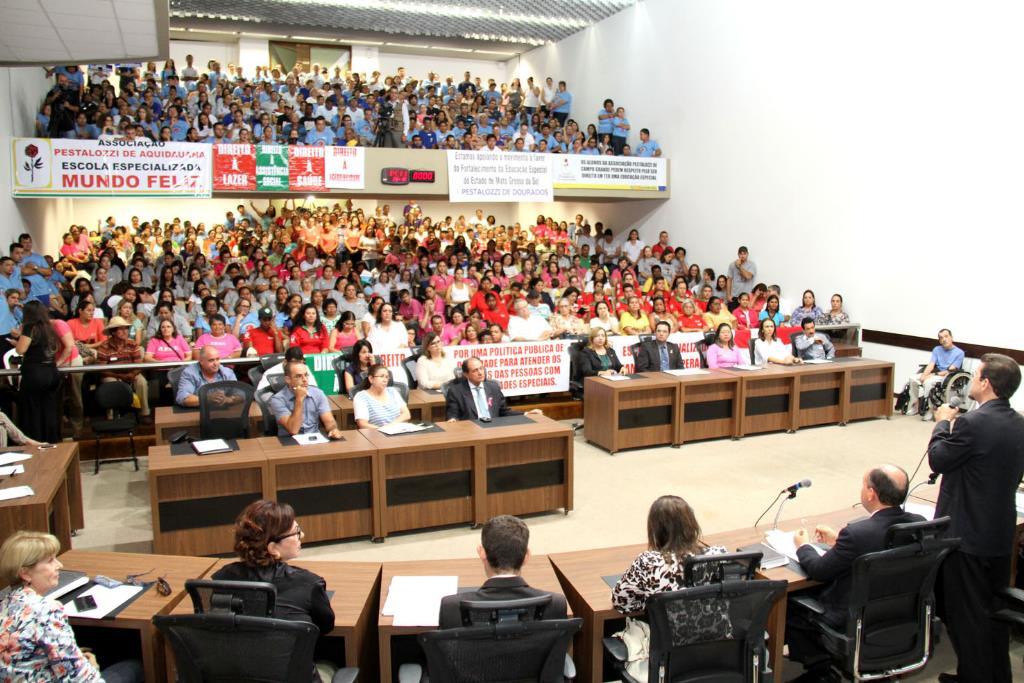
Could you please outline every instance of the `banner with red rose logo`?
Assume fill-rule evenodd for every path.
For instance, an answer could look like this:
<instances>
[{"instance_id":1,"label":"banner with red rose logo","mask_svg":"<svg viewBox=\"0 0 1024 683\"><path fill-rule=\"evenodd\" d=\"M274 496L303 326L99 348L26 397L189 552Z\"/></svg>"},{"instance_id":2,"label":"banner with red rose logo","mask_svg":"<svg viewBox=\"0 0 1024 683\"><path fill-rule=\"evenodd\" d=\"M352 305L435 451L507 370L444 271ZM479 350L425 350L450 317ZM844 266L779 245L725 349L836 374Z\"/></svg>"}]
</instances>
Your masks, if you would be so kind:
<instances>
[{"instance_id":1,"label":"banner with red rose logo","mask_svg":"<svg viewBox=\"0 0 1024 683\"><path fill-rule=\"evenodd\" d=\"M211 181L212 150L210 145L171 142L129 141L121 139L96 140L49 139L41 138L13 138L12 143L12 196L32 197L75 196L119 197L130 196L208 198L212 195Z\"/></svg>"}]
</instances>

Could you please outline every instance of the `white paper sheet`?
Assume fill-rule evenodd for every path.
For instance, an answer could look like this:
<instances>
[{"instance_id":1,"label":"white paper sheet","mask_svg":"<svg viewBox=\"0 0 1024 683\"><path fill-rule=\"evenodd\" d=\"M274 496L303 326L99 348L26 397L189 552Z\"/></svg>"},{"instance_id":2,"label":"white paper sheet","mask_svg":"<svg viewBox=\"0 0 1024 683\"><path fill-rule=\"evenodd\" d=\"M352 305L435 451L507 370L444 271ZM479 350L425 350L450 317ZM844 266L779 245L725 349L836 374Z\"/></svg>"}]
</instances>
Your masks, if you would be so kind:
<instances>
[{"instance_id":1,"label":"white paper sheet","mask_svg":"<svg viewBox=\"0 0 1024 683\"><path fill-rule=\"evenodd\" d=\"M926 520L930 520L934 519L935 511L935 506L929 504L909 502L906 502L904 506L904 511L911 513L915 513L923 516Z\"/></svg>"},{"instance_id":2,"label":"white paper sheet","mask_svg":"<svg viewBox=\"0 0 1024 683\"><path fill-rule=\"evenodd\" d=\"M626 381L631 378L627 375L622 375L614 374L612 375L607 375L601 376L605 379L612 381Z\"/></svg>"},{"instance_id":3,"label":"white paper sheet","mask_svg":"<svg viewBox=\"0 0 1024 683\"><path fill-rule=\"evenodd\" d=\"M671 375L678 376L703 375L711 373L707 370L696 368L686 368L682 369L675 369L665 370L664 372Z\"/></svg>"},{"instance_id":4,"label":"white paper sheet","mask_svg":"<svg viewBox=\"0 0 1024 683\"><path fill-rule=\"evenodd\" d=\"M458 576L394 576L391 581L385 603L381 611L382 615L393 616L393 626L438 626L440 603L443 597L457 593L458 587Z\"/></svg>"},{"instance_id":5,"label":"white paper sheet","mask_svg":"<svg viewBox=\"0 0 1024 683\"><path fill-rule=\"evenodd\" d=\"M765 542L776 551L784 555L795 562L798 562L797 550L794 541L794 533L776 529L765 532ZM819 556L824 554L824 550L813 544L811 546Z\"/></svg>"},{"instance_id":6,"label":"white paper sheet","mask_svg":"<svg viewBox=\"0 0 1024 683\"><path fill-rule=\"evenodd\" d=\"M0 466L0 476L9 476L19 474L23 474L25 471L24 465L18 464L16 465Z\"/></svg>"},{"instance_id":7,"label":"white paper sheet","mask_svg":"<svg viewBox=\"0 0 1024 683\"><path fill-rule=\"evenodd\" d=\"M25 497L29 497L35 495L33 489L28 486L16 486L5 489L0 489L0 501L9 500Z\"/></svg>"},{"instance_id":8,"label":"white paper sheet","mask_svg":"<svg viewBox=\"0 0 1024 683\"><path fill-rule=\"evenodd\" d=\"M394 423L380 427L379 431L384 434L391 435L410 433L418 432L427 429L425 425L406 422L404 423Z\"/></svg>"},{"instance_id":9,"label":"white paper sheet","mask_svg":"<svg viewBox=\"0 0 1024 683\"><path fill-rule=\"evenodd\" d=\"M824 364L834 362L829 359L809 359L803 361L803 364Z\"/></svg>"},{"instance_id":10,"label":"white paper sheet","mask_svg":"<svg viewBox=\"0 0 1024 683\"><path fill-rule=\"evenodd\" d=\"M737 365L727 369L746 371L756 371L765 369L761 366L751 365Z\"/></svg>"},{"instance_id":11,"label":"white paper sheet","mask_svg":"<svg viewBox=\"0 0 1024 683\"><path fill-rule=\"evenodd\" d=\"M98 605L95 609L79 612L72 601L65 604L65 612L70 616L101 619L142 591L144 587L124 584L112 589L97 585L82 593L79 597L86 595L92 596Z\"/></svg>"},{"instance_id":12,"label":"white paper sheet","mask_svg":"<svg viewBox=\"0 0 1024 683\"><path fill-rule=\"evenodd\" d=\"M217 452L226 452L231 450L230 446L224 439L207 439L209 440L196 441L192 442L193 449L199 454L203 454Z\"/></svg>"},{"instance_id":13,"label":"white paper sheet","mask_svg":"<svg viewBox=\"0 0 1024 683\"><path fill-rule=\"evenodd\" d=\"M0 454L0 466L8 465L30 459L33 455L19 452L9 452Z\"/></svg>"},{"instance_id":14,"label":"white paper sheet","mask_svg":"<svg viewBox=\"0 0 1024 683\"><path fill-rule=\"evenodd\" d=\"M328 437L318 432L313 432L315 433L293 435L292 438L298 445L309 445L327 443L329 442Z\"/></svg>"}]
</instances>

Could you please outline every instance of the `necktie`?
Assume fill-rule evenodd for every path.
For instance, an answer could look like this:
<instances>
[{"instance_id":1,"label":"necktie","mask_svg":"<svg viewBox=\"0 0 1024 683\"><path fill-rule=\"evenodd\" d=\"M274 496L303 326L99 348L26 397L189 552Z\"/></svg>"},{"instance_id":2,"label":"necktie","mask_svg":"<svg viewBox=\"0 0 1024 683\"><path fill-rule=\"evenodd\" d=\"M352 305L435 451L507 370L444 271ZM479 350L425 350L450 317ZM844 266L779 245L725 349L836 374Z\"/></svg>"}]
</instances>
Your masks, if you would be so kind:
<instances>
[{"instance_id":1,"label":"necktie","mask_svg":"<svg viewBox=\"0 0 1024 683\"><path fill-rule=\"evenodd\" d=\"M490 418L490 413L487 404L485 395L482 384L473 387L473 391L478 414L478 418Z\"/></svg>"},{"instance_id":2,"label":"necktie","mask_svg":"<svg viewBox=\"0 0 1024 683\"><path fill-rule=\"evenodd\" d=\"M667 351L667 346L663 344L659 345L660 349L661 365L661 370L665 371L669 369L669 359Z\"/></svg>"}]
</instances>

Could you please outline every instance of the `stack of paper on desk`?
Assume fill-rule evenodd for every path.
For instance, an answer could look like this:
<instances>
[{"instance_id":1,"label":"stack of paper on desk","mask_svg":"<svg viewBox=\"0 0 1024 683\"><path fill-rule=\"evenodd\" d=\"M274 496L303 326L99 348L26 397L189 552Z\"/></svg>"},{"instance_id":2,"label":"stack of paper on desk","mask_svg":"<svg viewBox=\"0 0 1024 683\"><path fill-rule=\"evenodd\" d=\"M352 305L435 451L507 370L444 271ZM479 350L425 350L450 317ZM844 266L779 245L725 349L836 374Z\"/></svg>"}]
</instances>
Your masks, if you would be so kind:
<instances>
[{"instance_id":1,"label":"stack of paper on desk","mask_svg":"<svg viewBox=\"0 0 1024 683\"><path fill-rule=\"evenodd\" d=\"M457 593L458 587L458 576L393 576L391 581L385 603L381 611L382 615L393 616L393 626L438 626L440 604L443 597Z\"/></svg>"},{"instance_id":2,"label":"stack of paper on desk","mask_svg":"<svg viewBox=\"0 0 1024 683\"><path fill-rule=\"evenodd\" d=\"M16 499L35 495L33 489L28 486L16 486L5 489L0 489L0 501Z\"/></svg>"},{"instance_id":3,"label":"stack of paper on desk","mask_svg":"<svg viewBox=\"0 0 1024 683\"><path fill-rule=\"evenodd\" d=\"M31 459L32 455L19 452L9 452L0 454L0 466L10 465L19 462L25 461Z\"/></svg>"},{"instance_id":4,"label":"stack of paper on desk","mask_svg":"<svg viewBox=\"0 0 1024 683\"><path fill-rule=\"evenodd\" d=\"M776 529L765 532L765 541L771 548L784 555L794 562L798 562L797 550L793 538L793 533ZM824 555L824 550L816 545L812 544L811 547L820 555Z\"/></svg>"}]
</instances>

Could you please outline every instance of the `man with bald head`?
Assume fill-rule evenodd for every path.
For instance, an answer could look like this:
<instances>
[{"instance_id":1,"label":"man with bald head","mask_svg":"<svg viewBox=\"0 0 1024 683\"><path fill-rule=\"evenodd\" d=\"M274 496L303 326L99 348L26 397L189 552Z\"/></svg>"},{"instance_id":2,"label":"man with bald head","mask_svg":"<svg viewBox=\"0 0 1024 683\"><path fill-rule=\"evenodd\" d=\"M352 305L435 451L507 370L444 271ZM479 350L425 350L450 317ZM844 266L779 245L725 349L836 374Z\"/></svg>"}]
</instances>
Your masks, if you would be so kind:
<instances>
[{"instance_id":1,"label":"man with bald head","mask_svg":"<svg viewBox=\"0 0 1024 683\"><path fill-rule=\"evenodd\" d=\"M805 528L794 532L794 542L801 567L811 579L825 584L816 597L825 609L823 620L840 631L845 628L854 561L860 556L885 549L885 538L889 527L897 524L925 521L920 515L906 512L901 507L908 493L908 475L902 468L888 463L870 468L863 476L860 491L860 502L870 517L849 524L838 532L824 525L817 526L814 531L816 541L829 547L820 556ZM790 659L803 662L808 671L800 680L830 680L828 672L828 656L817 640L818 631L809 621L804 610L791 602L791 611L787 616L786 641L789 645Z\"/></svg>"},{"instance_id":2,"label":"man with bald head","mask_svg":"<svg viewBox=\"0 0 1024 683\"><path fill-rule=\"evenodd\" d=\"M176 392L176 403L184 407L194 408L199 406L198 389L208 383L236 380L236 375L230 368L222 367L220 353L217 348L211 345L204 345L200 351L198 362L184 367L179 380Z\"/></svg>"}]
</instances>

